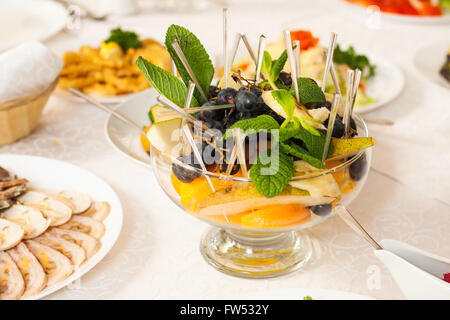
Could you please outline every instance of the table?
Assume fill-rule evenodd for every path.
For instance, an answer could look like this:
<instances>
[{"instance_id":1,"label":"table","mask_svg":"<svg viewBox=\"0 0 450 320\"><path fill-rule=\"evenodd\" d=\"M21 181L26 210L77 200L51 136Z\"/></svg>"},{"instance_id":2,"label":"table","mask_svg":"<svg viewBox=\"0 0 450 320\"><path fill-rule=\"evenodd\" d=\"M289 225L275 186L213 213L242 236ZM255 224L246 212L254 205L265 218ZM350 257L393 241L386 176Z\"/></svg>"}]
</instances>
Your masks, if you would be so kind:
<instances>
[{"instance_id":1,"label":"table","mask_svg":"<svg viewBox=\"0 0 450 320\"><path fill-rule=\"evenodd\" d=\"M314 240L314 258L304 269L284 277L266 280L250 280L235 278L217 272L204 261L198 249L199 239L208 226L181 212L163 193L150 170L131 161L115 151L108 143L104 133L105 113L85 103L72 101L53 95L35 132L12 145L0 147L0 152L36 155L64 160L88 169L105 180L117 191L124 208L124 226L118 241L106 258L78 282L49 296L53 299L209 299L235 298L241 294L270 289L304 287L345 290L381 299L400 299L404 297L384 266L377 260L370 247L336 217L308 231ZM395 126L370 125L369 129L378 142L374 149L372 169L366 185L360 195L349 207L352 212L376 239L390 238L404 241L425 250L450 257L450 92L423 79L413 68L412 59L415 50L428 42L441 41L449 33L448 25L419 25L391 23L382 19L380 29L369 29L363 16L356 15L338 0L300 1L258 1L253 0L244 2L235 0L229 4L230 35L237 31L245 31L255 47L258 35L263 32L270 40L279 37L283 28L301 27L310 29L323 39L328 39L330 30L337 32L342 43L351 43L389 59L400 66L406 77L406 85L402 94L388 106L371 113L371 117L395 120ZM145 4L145 10L137 16L113 17L104 22L82 21L80 30L65 31L47 42L48 46L59 54L84 44L96 44L107 36L108 30L119 25L126 29L136 30L141 35L163 40L165 30L172 23L186 26L197 35L214 58L221 53L221 9L215 5L197 13L156 13Z\"/></svg>"}]
</instances>

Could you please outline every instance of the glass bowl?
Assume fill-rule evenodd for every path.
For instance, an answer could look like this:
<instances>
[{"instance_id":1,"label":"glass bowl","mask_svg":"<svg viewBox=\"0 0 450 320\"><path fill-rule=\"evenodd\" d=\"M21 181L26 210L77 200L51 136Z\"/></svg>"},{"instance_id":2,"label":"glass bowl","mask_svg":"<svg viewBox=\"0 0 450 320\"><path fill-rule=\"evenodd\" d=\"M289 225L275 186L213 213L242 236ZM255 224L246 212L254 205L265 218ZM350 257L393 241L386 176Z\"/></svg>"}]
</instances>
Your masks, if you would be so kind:
<instances>
[{"instance_id":1,"label":"glass bowl","mask_svg":"<svg viewBox=\"0 0 450 320\"><path fill-rule=\"evenodd\" d=\"M323 222L333 215L336 204L348 205L358 194L366 181L371 161L371 148L364 149L347 159L328 161L326 165L327 169L292 178L289 186L280 194L272 198L266 198L257 191L250 180L237 176L229 176L212 172L206 173L214 187L215 193L210 187L205 176L201 176L190 183L181 183L171 172L172 158L151 147L151 158L153 171L160 185L171 200L187 213L208 223L213 226L202 237L200 245L201 252L206 261L218 270L235 276L251 278L266 278L278 276L297 270L308 261L312 253L311 241L303 230ZM358 133L357 137L368 137L368 132L366 125L358 115L353 115ZM324 197L323 190L328 193ZM294 185L304 190L296 189ZM305 195L305 185L308 191Z\"/></svg>"}]
</instances>

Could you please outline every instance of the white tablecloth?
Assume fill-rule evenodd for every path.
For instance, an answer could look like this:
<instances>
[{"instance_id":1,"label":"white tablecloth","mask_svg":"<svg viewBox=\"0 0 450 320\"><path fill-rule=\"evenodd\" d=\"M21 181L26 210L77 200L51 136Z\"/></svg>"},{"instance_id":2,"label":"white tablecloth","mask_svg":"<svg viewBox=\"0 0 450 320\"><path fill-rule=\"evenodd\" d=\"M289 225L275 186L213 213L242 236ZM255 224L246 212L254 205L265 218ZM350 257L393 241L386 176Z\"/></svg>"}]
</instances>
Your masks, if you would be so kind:
<instances>
[{"instance_id":1,"label":"white tablecloth","mask_svg":"<svg viewBox=\"0 0 450 320\"><path fill-rule=\"evenodd\" d=\"M234 298L240 294L269 289L304 287L346 290L379 298L399 299L403 297L387 270L375 257L370 247L337 218L333 218L309 231L314 240L315 250L313 261L300 271L285 277L267 280L248 280L231 277L216 271L203 260L198 249L200 237L208 226L186 215L169 200L159 187L151 171L118 154L108 143L104 133L105 113L87 104L68 100L54 95L49 102L39 126L33 134L9 146L0 147L0 153L30 154L59 159L87 168L105 180L117 191L124 208L124 226L118 242L104 260L82 278L81 282L53 294L48 298L136 299L177 298L181 299ZM300 27L310 29L327 41L330 31L338 32L341 43L351 44L385 57L400 66L406 77L406 85L402 94L387 106L372 113L372 117L386 118L396 121L393 127L370 125L371 134L377 139L371 172L364 190L349 208L376 239L397 239L437 254L450 257L450 92L429 82L414 70L412 59L415 50L428 43L440 41L448 34L449 25L413 25L381 21L381 30L368 29L364 16L355 14L337 0L307 1L278 1L233 1L229 6L230 36L236 31L246 32L255 47L257 36L263 32L270 40L279 37L283 28ZM200 38L213 57L219 56L221 48L221 9L212 5L208 10L194 13L157 13L148 9L136 16L112 17L103 23L82 20L81 29L63 32L46 43L59 54L84 44L95 44L104 39L110 29L119 25L126 29L136 30L141 35L163 40L165 31L171 23L186 26ZM379 285L373 285L373 275L379 275Z\"/></svg>"}]
</instances>

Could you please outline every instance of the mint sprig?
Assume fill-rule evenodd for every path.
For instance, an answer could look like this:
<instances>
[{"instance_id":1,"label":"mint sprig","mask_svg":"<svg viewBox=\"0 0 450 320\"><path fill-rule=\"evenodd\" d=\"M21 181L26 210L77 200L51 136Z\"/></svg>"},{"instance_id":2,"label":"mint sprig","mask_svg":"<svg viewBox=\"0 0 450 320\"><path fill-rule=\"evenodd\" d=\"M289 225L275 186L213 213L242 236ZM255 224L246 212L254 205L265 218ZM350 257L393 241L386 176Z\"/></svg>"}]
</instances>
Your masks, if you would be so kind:
<instances>
[{"instance_id":1,"label":"mint sprig","mask_svg":"<svg viewBox=\"0 0 450 320\"><path fill-rule=\"evenodd\" d=\"M317 168L324 169L325 167L321 160L312 156L304 149L298 145L291 141L292 142L285 143L281 142L280 144L280 148L286 153L296 157L302 159L311 165Z\"/></svg>"},{"instance_id":2,"label":"mint sprig","mask_svg":"<svg viewBox=\"0 0 450 320\"><path fill-rule=\"evenodd\" d=\"M275 129L279 129L280 127L278 123L272 116L268 115L260 115L259 117L253 118L248 119L240 120L233 124L226 132L223 137L224 141L232 136L232 130L229 130L235 128L240 128L244 133L250 130L256 133L262 130L269 131Z\"/></svg>"},{"instance_id":3,"label":"mint sprig","mask_svg":"<svg viewBox=\"0 0 450 320\"><path fill-rule=\"evenodd\" d=\"M161 94L165 96L177 105L182 108L184 107L184 103L187 95L187 89L183 82L181 81L169 72L153 64L141 57L139 57L136 62L138 67L144 75L151 85L154 88ZM191 103L191 107L195 107L200 106L194 96Z\"/></svg>"},{"instance_id":4,"label":"mint sprig","mask_svg":"<svg viewBox=\"0 0 450 320\"><path fill-rule=\"evenodd\" d=\"M271 70L270 75L271 78L274 82L278 79L280 74L284 67L288 57L287 55L287 51L285 49L283 52L277 60L273 61Z\"/></svg>"},{"instance_id":5,"label":"mint sprig","mask_svg":"<svg viewBox=\"0 0 450 320\"><path fill-rule=\"evenodd\" d=\"M250 168L250 177L258 191L267 198L273 197L282 192L288 184L292 177L294 169L294 162L292 157L278 148L272 148L272 150L267 150L269 159L262 159L266 158L260 153L255 164ZM273 161L262 161L271 159ZM278 161L275 160L278 156Z\"/></svg>"},{"instance_id":6,"label":"mint sprig","mask_svg":"<svg viewBox=\"0 0 450 320\"><path fill-rule=\"evenodd\" d=\"M297 81L298 84L300 100L301 104L306 105L310 103L324 102L326 99L324 94L321 89L318 85L313 79L303 77L299 77ZM295 88L293 85L290 90L291 94L295 97Z\"/></svg>"},{"instance_id":7,"label":"mint sprig","mask_svg":"<svg viewBox=\"0 0 450 320\"><path fill-rule=\"evenodd\" d=\"M278 90L272 90L272 96L283 108L283 109L287 116L285 123L282 127L289 122L292 118L296 107L296 103L294 98L289 92L289 91L282 89Z\"/></svg>"},{"instance_id":8,"label":"mint sprig","mask_svg":"<svg viewBox=\"0 0 450 320\"><path fill-rule=\"evenodd\" d=\"M204 93L207 94L214 74L214 68L209 56L204 47L196 36L188 30L178 25L171 25L166 32L165 44L170 54L176 65L177 69L187 87L190 81L192 80L175 51L171 43L176 39L186 59L201 87ZM197 88L194 92L194 96L202 103L206 102L198 91Z\"/></svg>"}]
</instances>

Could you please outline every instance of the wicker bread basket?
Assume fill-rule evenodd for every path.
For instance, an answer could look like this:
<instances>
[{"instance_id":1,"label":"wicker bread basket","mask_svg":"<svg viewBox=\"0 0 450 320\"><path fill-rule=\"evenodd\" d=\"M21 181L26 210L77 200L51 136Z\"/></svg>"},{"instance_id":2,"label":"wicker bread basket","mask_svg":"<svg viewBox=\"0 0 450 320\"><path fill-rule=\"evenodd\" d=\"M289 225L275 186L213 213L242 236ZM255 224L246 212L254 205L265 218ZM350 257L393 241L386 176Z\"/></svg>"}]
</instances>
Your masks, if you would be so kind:
<instances>
[{"instance_id":1,"label":"wicker bread basket","mask_svg":"<svg viewBox=\"0 0 450 320\"><path fill-rule=\"evenodd\" d=\"M57 77L46 90L28 97L8 101L0 104L0 146L11 143L30 134L36 127L41 117L42 112L50 96L57 84L59 79Z\"/></svg>"}]
</instances>

